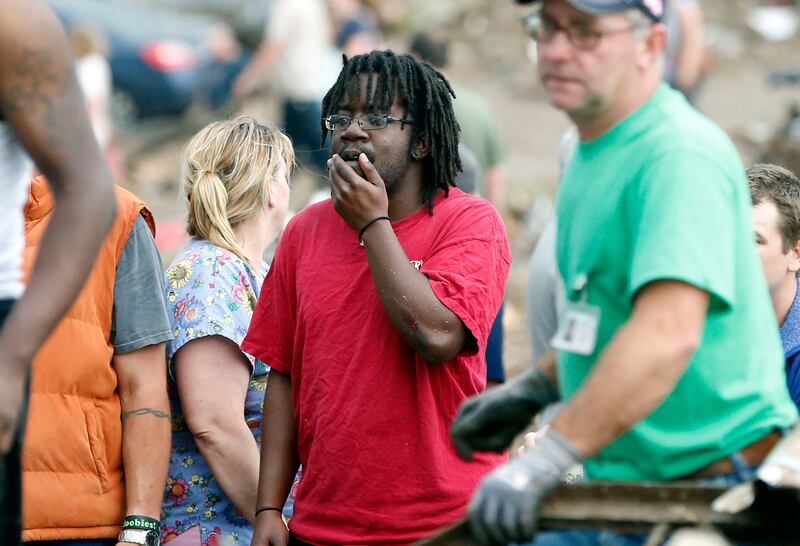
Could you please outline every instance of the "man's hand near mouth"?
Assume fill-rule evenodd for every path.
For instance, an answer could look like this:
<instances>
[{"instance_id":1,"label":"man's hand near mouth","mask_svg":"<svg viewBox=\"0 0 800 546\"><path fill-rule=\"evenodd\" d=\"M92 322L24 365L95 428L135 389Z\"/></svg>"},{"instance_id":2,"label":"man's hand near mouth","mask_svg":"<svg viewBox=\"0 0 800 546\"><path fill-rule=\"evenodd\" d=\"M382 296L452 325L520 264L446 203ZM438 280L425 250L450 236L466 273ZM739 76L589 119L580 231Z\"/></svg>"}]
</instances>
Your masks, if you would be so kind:
<instances>
[{"instance_id":1,"label":"man's hand near mouth","mask_svg":"<svg viewBox=\"0 0 800 546\"><path fill-rule=\"evenodd\" d=\"M338 154L355 172L359 176L363 178L367 178L366 177L363 172L359 163L359 157L363 152L353 149L348 149L350 150L345 150Z\"/></svg>"},{"instance_id":2,"label":"man's hand near mouth","mask_svg":"<svg viewBox=\"0 0 800 546\"><path fill-rule=\"evenodd\" d=\"M347 161L338 154L334 154L328 161L329 174L331 183L331 195L334 207L337 212L349 226L358 232L370 221L381 216L388 216L388 197L384 182L374 166L363 152L358 155L346 152Z\"/></svg>"}]
</instances>

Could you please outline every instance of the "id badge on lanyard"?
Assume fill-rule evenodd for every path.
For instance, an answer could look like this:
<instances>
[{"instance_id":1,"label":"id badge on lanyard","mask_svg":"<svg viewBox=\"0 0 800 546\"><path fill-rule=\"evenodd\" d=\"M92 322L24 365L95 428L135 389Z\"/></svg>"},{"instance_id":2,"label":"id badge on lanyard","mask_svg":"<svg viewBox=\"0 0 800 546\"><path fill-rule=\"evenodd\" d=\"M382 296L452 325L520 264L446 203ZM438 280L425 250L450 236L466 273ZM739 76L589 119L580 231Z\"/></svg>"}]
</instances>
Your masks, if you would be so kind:
<instances>
[{"instance_id":1,"label":"id badge on lanyard","mask_svg":"<svg viewBox=\"0 0 800 546\"><path fill-rule=\"evenodd\" d=\"M558 330L551 341L552 346L556 349L582 355L591 355L595 350L601 311L600 307L588 303L588 278L584 273L576 278L573 288L580 296L578 302L567 301L563 313L559 320Z\"/></svg>"}]
</instances>

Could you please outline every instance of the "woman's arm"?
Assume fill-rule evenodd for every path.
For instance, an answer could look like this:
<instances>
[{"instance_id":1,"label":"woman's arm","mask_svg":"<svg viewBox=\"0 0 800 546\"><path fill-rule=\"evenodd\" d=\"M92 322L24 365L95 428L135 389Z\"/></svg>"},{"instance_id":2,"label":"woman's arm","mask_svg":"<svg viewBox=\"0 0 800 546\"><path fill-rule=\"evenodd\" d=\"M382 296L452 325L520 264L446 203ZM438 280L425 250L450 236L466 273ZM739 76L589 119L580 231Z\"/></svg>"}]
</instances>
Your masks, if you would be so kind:
<instances>
[{"instance_id":1,"label":"woman's arm","mask_svg":"<svg viewBox=\"0 0 800 546\"><path fill-rule=\"evenodd\" d=\"M210 336L190 341L175 354L175 371L178 390L187 426L192 433L199 450L209 465L213 474L228 497L251 524L256 523L254 518L259 468L259 451L255 439L244 418L244 406L250 379L250 364L234 342L220 336Z\"/></svg>"}]
</instances>

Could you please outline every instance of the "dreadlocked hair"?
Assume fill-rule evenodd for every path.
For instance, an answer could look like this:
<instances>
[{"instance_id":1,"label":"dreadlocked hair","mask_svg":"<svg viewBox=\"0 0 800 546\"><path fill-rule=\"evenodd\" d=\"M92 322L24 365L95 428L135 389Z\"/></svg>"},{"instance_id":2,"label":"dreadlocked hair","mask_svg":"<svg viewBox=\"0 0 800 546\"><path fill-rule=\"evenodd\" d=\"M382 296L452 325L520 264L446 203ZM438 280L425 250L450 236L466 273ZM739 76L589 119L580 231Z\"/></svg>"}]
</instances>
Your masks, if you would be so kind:
<instances>
[{"instance_id":1,"label":"dreadlocked hair","mask_svg":"<svg viewBox=\"0 0 800 546\"><path fill-rule=\"evenodd\" d=\"M446 78L428 62L418 60L407 54L397 54L390 50L375 50L367 54L359 55L349 59L343 54L343 67L336 82L324 97L321 106L323 118L335 113L346 97L352 100L360 100L360 74L367 74L367 97L365 108L388 112L398 96L405 113L413 118L411 145L408 151L410 157L414 143L420 138L426 139L430 152L423 160L423 197L432 215L434 198L441 189L448 195L450 186L455 186L455 177L462 169L458 149L460 128L453 110L451 97L455 99L455 93ZM322 134L321 145L324 146L329 132L325 126L324 119L321 124Z\"/></svg>"}]
</instances>

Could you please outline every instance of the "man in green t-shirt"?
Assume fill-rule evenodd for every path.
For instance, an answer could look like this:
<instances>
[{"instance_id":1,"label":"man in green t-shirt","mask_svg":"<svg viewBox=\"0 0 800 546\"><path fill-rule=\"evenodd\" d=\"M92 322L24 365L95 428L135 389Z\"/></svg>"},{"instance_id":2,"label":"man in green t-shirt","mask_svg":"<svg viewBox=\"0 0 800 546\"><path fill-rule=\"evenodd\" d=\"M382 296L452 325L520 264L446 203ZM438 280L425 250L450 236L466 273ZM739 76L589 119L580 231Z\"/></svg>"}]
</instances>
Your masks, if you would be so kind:
<instances>
[{"instance_id":1,"label":"man in green t-shirt","mask_svg":"<svg viewBox=\"0 0 800 546\"><path fill-rule=\"evenodd\" d=\"M542 0L538 10L524 18L531 36L537 41L541 82L553 106L566 112L578 129L581 140L565 173L558 200L558 265L566 286L566 305L553 345L559 349L555 375L537 367L504 386L464 403L451 431L457 448L467 458L476 450L502 450L540 408L557 397L554 382L565 405L545 435L531 449L485 477L469 507L472 534L481 543L523 542L534 536L537 508L568 468L583 462L589 479L652 481L706 478L737 473L741 479L752 473L786 428L794 424L798 415L787 391L780 340L752 235L749 192L740 159L727 136L661 81L662 55L666 40L662 0Z\"/></svg>"}]
</instances>

